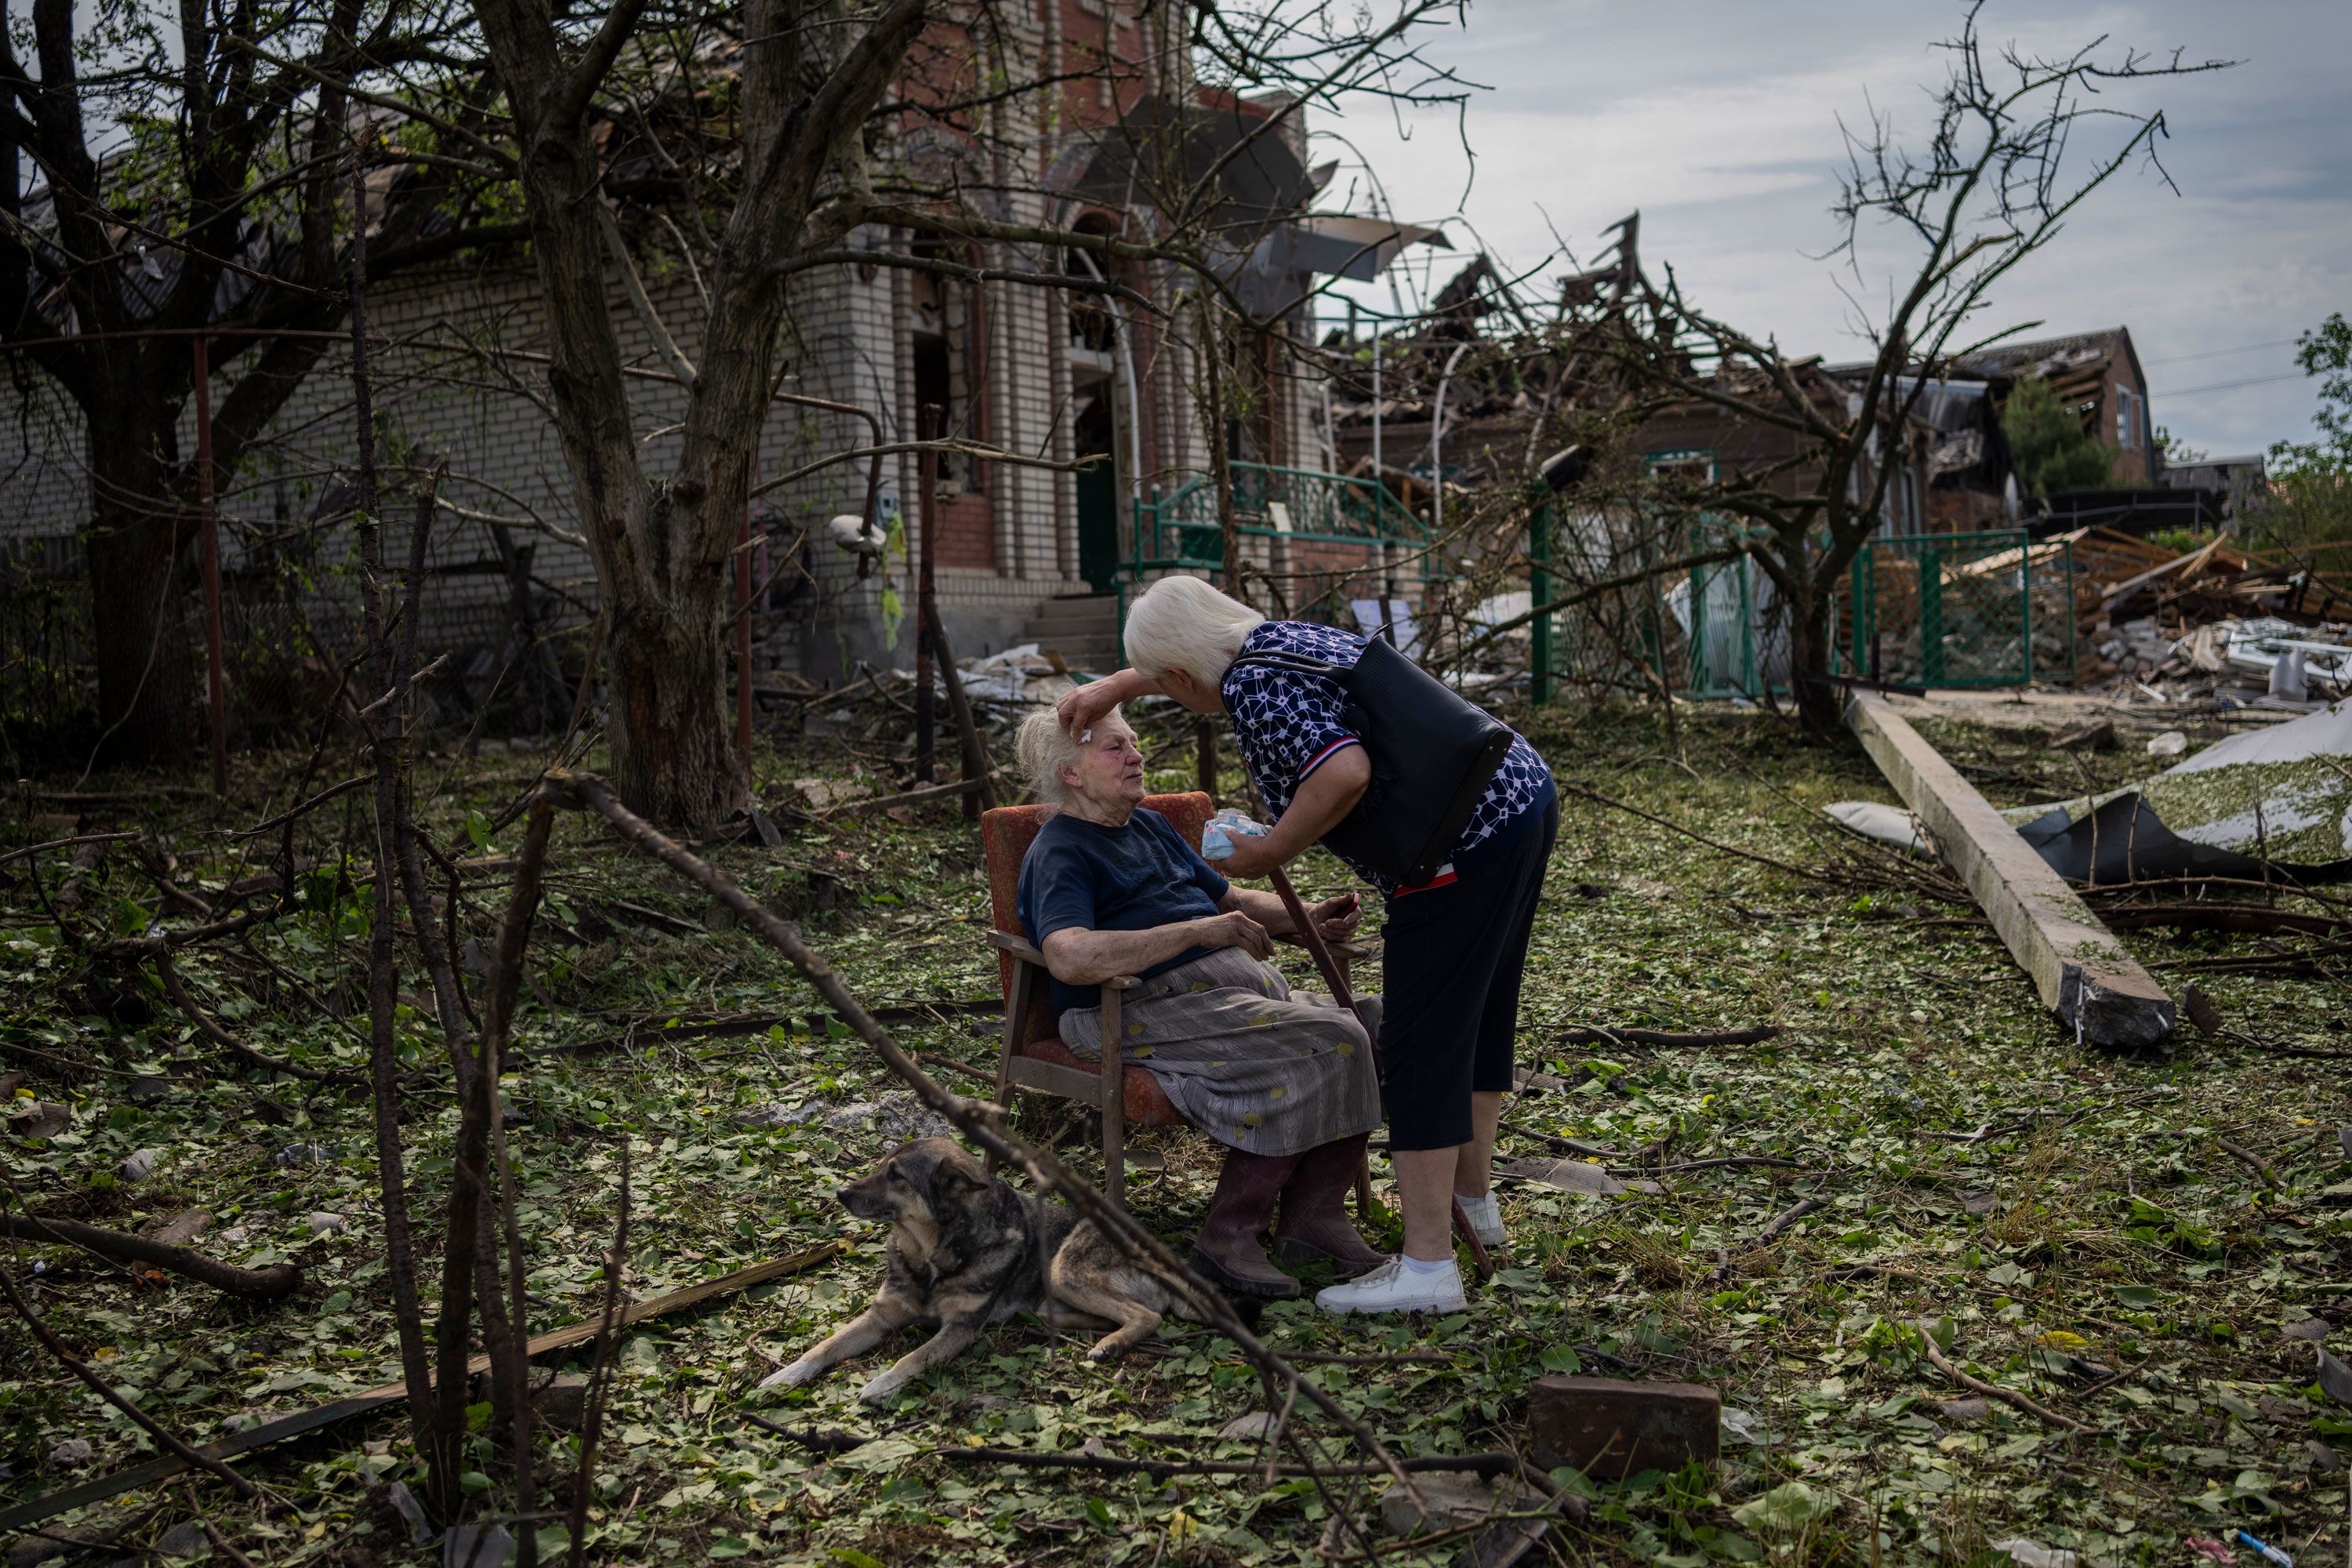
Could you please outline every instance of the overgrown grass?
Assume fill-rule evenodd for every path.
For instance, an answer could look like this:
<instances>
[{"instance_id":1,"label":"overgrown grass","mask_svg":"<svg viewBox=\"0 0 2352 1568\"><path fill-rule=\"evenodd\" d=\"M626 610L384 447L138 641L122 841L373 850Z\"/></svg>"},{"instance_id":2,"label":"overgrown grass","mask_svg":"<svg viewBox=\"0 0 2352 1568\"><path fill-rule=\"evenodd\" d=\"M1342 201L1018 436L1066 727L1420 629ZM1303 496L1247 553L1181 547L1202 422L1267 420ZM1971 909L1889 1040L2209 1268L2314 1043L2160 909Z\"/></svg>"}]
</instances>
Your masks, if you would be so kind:
<instances>
[{"instance_id":1,"label":"overgrown grass","mask_svg":"<svg viewBox=\"0 0 2352 1568\"><path fill-rule=\"evenodd\" d=\"M1697 1169L1612 1199L1512 1187L1507 1266L1462 1316L1412 1324L1327 1320L1304 1301L1268 1311L1268 1338L1295 1351L1441 1352L1445 1364L1323 1365L1314 1373L1405 1452L1432 1455L1515 1444L1530 1381L1549 1370L1705 1381L1738 1413L1715 1468L1597 1487L1591 1519L1557 1549L1568 1562L1974 1562L2011 1536L2078 1550L2094 1564L2185 1562L2184 1539L2248 1529L2310 1563L2345 1552L2346 1489L2312 1445L2352 1453L2352 1415L2315 1389L2313 1344L2281 1331L2316 1316L2340 1349L2352 1285L2343 1066L2182 1038L2168 1054L2128 1060L2077 1050L2036 1007L2030 985L1967 907L1908 902L1736 859L1637 816L1569 799L1523 1006L1522 1062L1571 1085L1515 1103L1513 1123L1630 1152L1672 1135L1670 1163L1751 1154L1797 1163ZM834 1265L630 1334L592 1515L598 1559L639 1563L741 1555L822 1563L1314 1563L1326 1505L1310 1485L1220 1478L1150 1481L943 1463L930 1450L970 1444L1189 1457L1254 1452L1213 1435L1264 1397L1231 1347L1182 1326L1117 1368L1086 1363L1083 1341L1013 1325L881 1411L856 1406L857 1368L780 1396L748 1385L859 1308L878 1276L881 1237L829 1200L889 1142L891 1083L791 973L677 880L564 820L509 1082L535 1331L591 1314L618 1205L620 1140L632 1149L632 1289L642 1296L845 1234L854 1247ZM135 1228L199 1205L216 1216L199 1246L239 1261L292 1258L308 1276L297 1299L253 1310L182 1282L152 1289L96 1260L16 1244L7 1264L67 1340L183 1433L320 1403L396 1376L365 1095L235 1071L139 974L94 967L59 938L18 863L1 954L10 1066L75 1113L65 1136L6 1145L12 1203ZM870 1005L986 1000L997 990L977 836L946 811L792 829L782 849L724 846L713 858L805 929ZM1540 713L1529 730L1562 777L1792 867L1823 860L1820 804L1885 790L1859 753L1809 749L1762 721L1685 719L1674 741L1641 715ZM366 818L359 794L320 824L307 909L237 948L183 960L201 995L254 1044L320 1068L363 1061ZM257 1561L422 1561L367 1483L419 1475L391 1415L332 1428L248 1462L280 1500L262 1515L203 1485L197 1502ZM0 1326L0 1496L16 1499L132 1461L144 1440L63 1375L15 1322ZM2221 973L2203 988L2248 1035L2314 1049L2344 1049L2352 987ZM421 975L409 976L403 1050L418 1075L404 1131L419 1219L437 1215L456 1116ZM1151 1139L1166 1166L1129 1173L1130 1206L1180 1245L1205 1202L1215 1150L1188 1134ZM444 842L509 850L514 834L479 831L527 774L445 763L423 805ZM996 1019L940 1009L896 1031L953 1086L985 1090ZM1582 1021L1690 1030L1780 1024L1770 1043L1702 1052L1566 1049L1558 1031ZM266 814L257 795L218 820L115 814L166 832L193 886L242 876L217 828ZM2073 1436L1999 1402L1976 1414L1921 1352L1929 1331L1961 1368L2100 1429ZM135 1520L123 1548L150 1544L189 1510L178 1490L137 1493L46 1528L83 1531ZM156 916L152 884L116 859L82 901L83 920L134 931ZM888 1439L831 1459L744 1426L743 1410ZM2044 766L2018 737L1975 731L1938 741L2021 777ZM2246 953L2260 939L2129 935L2144 959ZM751 1127L746 1111L883 1101L882 1119ZM471 889L461 927L486 942L504 889L491 877ZM825 772L826 758L797 743L762 760L770 782ZM704 1037L664 1020L773 1014L761 1033ZM484 1510L502 1511L507 1463L483 1431ZM1748 1241L1805 1195L1823 1205L1764 1249ZM543 1468L568 1496L571 1439L553 1434ZM144 1183L112 1173L138 1148L163 1154ZM68 1438L94 1447L77 1468L47 1468ZM1064 1156L1088 1169L1087 1128L1071 1124ZM840 904L824 913L812 871L840 879ZM348 1235L313 1236L311 1213L343 1215ZM614 901L688 923L677 935ZM1341 883L1322 859L1301 888ZM1547 1152L1513 1132L1505 1158ZM2222 1142L2268 1164L2275 1189ZM18 842L59 831L19 819Z\"/></svg>"}]
</instances>

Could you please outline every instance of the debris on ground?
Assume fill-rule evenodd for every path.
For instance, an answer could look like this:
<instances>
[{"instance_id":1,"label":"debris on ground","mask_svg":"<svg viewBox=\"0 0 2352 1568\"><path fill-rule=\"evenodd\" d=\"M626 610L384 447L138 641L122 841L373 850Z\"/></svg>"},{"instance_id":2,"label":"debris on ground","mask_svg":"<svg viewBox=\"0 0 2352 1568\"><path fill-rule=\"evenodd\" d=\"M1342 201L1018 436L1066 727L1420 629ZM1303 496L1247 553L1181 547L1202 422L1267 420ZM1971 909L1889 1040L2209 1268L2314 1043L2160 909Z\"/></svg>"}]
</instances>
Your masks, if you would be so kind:
<instances>
[{"instance_id":1,"label":"debris on ground","mask_svg":"<svg viewBox=\"0 0 2352 1568\"><path fill-rule=\"evenodd\" d=\"M2072 881L2107 885L2191 875L2267 880L2281 874L2310 886L2352 877L2352 700L2346 700L2273 727L2231 735L2128 787L2066 801L2016 808L2005 813L2056 870ZM2186 733L2176 731L2158 736L2148 750L2159 757L2179 757L2189 746Z\"/></svg>"},{"instance_id":2,"label":"debris on ground","mask_svg":"<svg viewBox=\"0 0 2352 1568\"><path fill-rule=\"evenodd\" d=\"M2294 551L2251 549L2226 531L2183 551L2106 528L2084 528L2042 540L2021 553L2034 584L2054 580L2069 563L2075 631L2074 685L2128 703L2293 708L2352 694L2352 578L2318 568ZM1971 563L1968 570L2017 569L2019 551ZM2052 612L2036 597L2037 622Z\"/></svg>"},{"instance_id":3,"label":"debris on ground","mask_svg":"<svg viewBox=\"0 0 2352 1568\"><path fill-rule=\"evenodd\" d=\"M1538 1379L1529 1391L1527 1422L1528 1448L1538 1466L1548 1470L1566 1464L1596 1478L1620 1479L1649 1468L1673 1472L1690 1463L1711 1464L1718 1451L1723 1412L1719 1393L1705 1384L1553 1374Z\"/></svg>"},{"instance_id":4,"label":"debris on ground","mask_svg":"<svg viewBox=\"0 0 2352 1568\"><path fill-rule=\"evenodd\" d=\"M954 1135L952 1125L938 1113L922 1105L911 1090L892 1090L873 1100L835 1104L816 1100L788 1107L779 1104L756 1106L736 1113L735 1121L747 1128L766 1129L817 1125L843 1134L869 1131L887 1146L919 1138Z\"/></svg>"},{"instance_id":5,"label":"debris on ground","mask_svg":"<svg viewBox=\"0 0 2352 1568\"><path fill-rule=\"evenodd\" d=\"M986 657L961 661L958 667L967 695L972 702L1000 704L1017 709L1027 709L1053 702L1071 686L1070 671L1062 659L1041 652L1039 644L1029 641Z\"/></svg>"}]
</instances>

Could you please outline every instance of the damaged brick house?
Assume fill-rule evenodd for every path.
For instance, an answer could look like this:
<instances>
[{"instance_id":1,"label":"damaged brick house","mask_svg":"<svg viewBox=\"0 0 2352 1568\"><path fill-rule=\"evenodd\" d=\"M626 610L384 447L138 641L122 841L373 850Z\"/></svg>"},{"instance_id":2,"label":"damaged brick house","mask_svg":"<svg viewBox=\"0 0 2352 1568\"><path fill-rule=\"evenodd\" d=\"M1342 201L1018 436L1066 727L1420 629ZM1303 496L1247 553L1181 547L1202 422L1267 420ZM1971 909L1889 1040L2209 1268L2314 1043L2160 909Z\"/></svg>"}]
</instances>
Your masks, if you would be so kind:
<instances>
[{"instance_id":1,"label":"damaged brick house","mask_svg":"<svg viewBox=\"0 0 2352 1568\"><path fill-rule=\"evenodd\" d=\"M1926 510L1930 532L1962 532L2019 526L2020 521L2042 517L2053 529L2095 523L2116 525L2139 515L2147 527L2179 525L2184 506L2194 522L2200 505L2197 498L2150 494L2165 480L2144 374L2128 328L2120 326L2052 338L2007 342L1959 357L1922 390L1916 411L1937 429ZM2000 418L2011 389L2021 381L2043 380L2061 405L2079 417L2085 436L2109 450L2113 466L2109 487L2056 497L2028 495L2011 459ZM1833 367L1841 376L1865 374L1866 363Z\"/></svg>"},{"instance_id":2,"label":"damaged brick house","mask_svg":"<svg viewBox=\"0 0 2352 1568\"><path fill-rule=\"evenodd\" d=\"M1490 263L1478 258L1443 288L1422 314L1400 329L1366 332L1357 321L1326 338L1325 350L1349 368L1333 384L1336 441L1343 471L1373 474L1433 523L1453 516L1476 491L1533 488L1548 456L1569 442L1591 442L1615 500L1587 512L1551 512L1550 537L1539 542L1518 526L1527 510L1490 504L1486 511L1512 533L1449 538L1460 580L1479 584L1456 612L1469 621L1509 617L1547 589L1637 574L1652 562L1717 547L1744 525L1707 503L1711 488L1748 485L1771 496L1800 497L1819 480L1812 439L1780 423L1747 416L1700 395L1632 392L1623 356L1608 347L1645 320L1630 219L1612 263L1565 281L1558 310L1534 310L1500 289ZM1580 609L1573 619L1638 622L1649 630L1611 633L1618 645L1594 657L1639 688L1656 678L1693 690L1756 691L1785 680L1786 644L1772 584L1759 563L1747 559L1669 574L1657 590L1678 631L1663 627L1645 584L1607 607ZM1915 416L1894 442L1880 440L1853 476L1853 494L1865 495L1893 463L1876 527L1888 535L1926 530L1937 426ZM1833 424L1852 416L1853 391L1816 357L1782 363L1789 384ZM1707 381L1717 393L1769 406L1781 395L1746 369ZM1623 664L1629 635L1647 644L1655 678ZM1583 656L1563 651L1562 668Z\"/></svg>"},{"instance_id":3,"label":"damaged brick house","mask_svg":"<svg viewBox=\"0 0 2352 1568\"><path fill-rule=\"evenodd\" d=\"M914 617L885 616L886 591L913 610L911 571L898 560L863 575L826 525L866 510L866 464L821 459L916 437L919 408L942 408L949 437L1066 465L1091 454L1108 459L1080 473L945 454L937 500L940 605L951 644L968 658L1044 631L1060 636L1076 663L1115 655L1116 597L1139 510L1208 468L1195 338L1180 331L1186 279L1170 265L1114 263L1111 273L1153 308L1035 284L965 279L845 260L796 274L782 391L856 406L864 416L778 404L750 461L761 489L750 520L755 666L828 685L871 665L911 665ZM1261 329L1237 336L1234 370L1252 390L1247 415L1217 434L1235 458L1318 472L1329 466L1325 398L1299 348L1314 276L1361 265L1367 247L1343 217L1307 212L1322 183L1307 170L1301 114L1262 134L1286 99L1243 100L1195 82L1181 17L1127 0L1038 0L996 12L1005 29L989 41L1047 87L990 106L982 136L908 111L891 130L911 188L952 189L998 222L1148 234L1151 216L1121 177L1173 135L1220 168L1227 283L1258 313ZM370 296L375 408L399 450L446 466L425 603L423 647L453 653L448 696L467 710L536 671L542 721L583 659L596 586L571 517L570 483L543 402L543 328L527 256L509 250L385 279ZM231 626L271 598L339 658L358 645L348 512L353 423L349 357L322 362L218 502ZM680 222L654 204L616 203L628 264L609 267L605 288L632 379L633 420L654 467L676 450L682 402L664 321L698 321L700 283ZM74 420L52 390L27 377L0 458L9 552L22 572L44 563L72 576L88 495ZM931 251L963 265L1030 272L1089 272L1091 258L1010 243L941 244L903 229L868 226L850 237L852 251ZM919 549L917 457L886 458L873 523L901 522L908 558ZM616 114L606 153L623 188L647 156ZM944 23L927 37L931 59L974 58L978 47ZM215 351L216 399L242 370L232 345ZM543 637L559 649L562 669L523 651Z\"/></svg>"}]
</instances>

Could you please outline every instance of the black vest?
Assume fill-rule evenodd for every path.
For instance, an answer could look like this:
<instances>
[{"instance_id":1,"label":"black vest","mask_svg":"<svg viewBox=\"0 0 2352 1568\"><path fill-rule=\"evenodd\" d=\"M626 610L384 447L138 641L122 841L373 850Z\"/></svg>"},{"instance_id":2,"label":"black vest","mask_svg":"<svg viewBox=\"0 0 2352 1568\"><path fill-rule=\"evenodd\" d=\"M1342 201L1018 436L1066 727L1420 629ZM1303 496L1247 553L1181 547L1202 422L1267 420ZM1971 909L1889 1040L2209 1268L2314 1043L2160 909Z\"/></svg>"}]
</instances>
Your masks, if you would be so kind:
<instances>
[{"instance_id":1,"label":"black vest","mask_svg":"<svg viewBox=\"0 0 2352 1568\"><path fill-rule=\"evenodd\" d=\"M1494 779L1516 737L1507 727L1455 692L1384 640L1373 638L1353 668L1286 653L1243 654L1233 668L1257 667L1328 678L1347 693L1343 721L1364 742L1371 770L1370 784L1357 805L1322 838L1336 853L1411 887L1431 880L1448 856L1477 803Z\"/></svg>"}]
</instances>

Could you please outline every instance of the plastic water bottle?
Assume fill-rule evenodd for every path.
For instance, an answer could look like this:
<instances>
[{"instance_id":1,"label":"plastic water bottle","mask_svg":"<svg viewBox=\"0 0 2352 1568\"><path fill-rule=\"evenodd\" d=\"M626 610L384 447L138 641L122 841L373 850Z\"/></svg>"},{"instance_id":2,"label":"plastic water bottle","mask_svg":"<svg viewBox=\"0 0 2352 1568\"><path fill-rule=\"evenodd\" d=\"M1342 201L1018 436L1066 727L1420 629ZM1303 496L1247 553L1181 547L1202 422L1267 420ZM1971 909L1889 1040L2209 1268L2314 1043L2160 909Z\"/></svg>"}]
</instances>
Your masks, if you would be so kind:
<instances>
[{"instance_id":1,"label":"plastic water bottle","mask_svg":"<svg viewBox=\"0 0 2352 1568\"><path fill-rule=\"evenodd\" d=\"M1203 828L1202 849L1202 858L1213 863L1230 858L1234 851L1233 837L1237 836L1256 838L1265 837L1270 829L1241 813L1229 808L1216 813Z\"/></svg>"}]
</instances>

